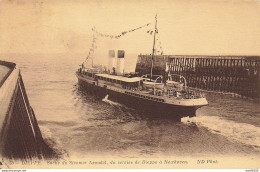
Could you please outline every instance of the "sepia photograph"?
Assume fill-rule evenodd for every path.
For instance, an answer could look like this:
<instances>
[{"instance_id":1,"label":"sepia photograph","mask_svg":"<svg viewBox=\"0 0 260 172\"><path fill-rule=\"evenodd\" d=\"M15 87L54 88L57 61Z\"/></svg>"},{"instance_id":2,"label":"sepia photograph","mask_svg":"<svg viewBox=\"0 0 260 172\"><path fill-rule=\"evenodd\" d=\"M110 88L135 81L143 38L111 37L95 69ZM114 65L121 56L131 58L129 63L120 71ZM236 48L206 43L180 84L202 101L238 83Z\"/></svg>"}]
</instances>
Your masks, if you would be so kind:
<instances>
[{"instance_id":1,"label":"sepia photograph","mask_svg":"<svg viewBox=\"0 0 260 172\"><path fill-rule=\"evenodd\" d=\"M260 0L133 0L129 1L113 0L0 0L0 169L147 169L248 169L252 172L257 172L260 167L260 25Z\"/></svg>"}]
</instances>

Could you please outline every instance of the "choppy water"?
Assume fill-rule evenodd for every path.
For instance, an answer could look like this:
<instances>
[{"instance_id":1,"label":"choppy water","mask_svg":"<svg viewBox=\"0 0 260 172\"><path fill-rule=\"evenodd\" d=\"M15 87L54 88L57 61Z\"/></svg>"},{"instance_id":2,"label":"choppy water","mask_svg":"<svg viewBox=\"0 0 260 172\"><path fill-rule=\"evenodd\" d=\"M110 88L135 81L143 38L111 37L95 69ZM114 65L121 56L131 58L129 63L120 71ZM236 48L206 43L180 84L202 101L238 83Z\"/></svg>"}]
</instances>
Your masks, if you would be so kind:
<instances>
[{"instance_id":1,"label":"choppy water","mask_svg":"<svg viewBox=\"0 0 260 172\"><path fill-rule=\"evenodd\" d=\"M75 157L82 158L96 155L105 156L112 156L120 158L141 157L178 156L188 156L190 157L210 155L227 156L245 156L252 155L256 156L260 155L260 113L259 104L253 102L245 99L233 98L233 96L208 93L207 98L209 102L209 106L201 108L197 112L197 117L189 118L183 118L181 122L175 122L167 119L155 120L144 117L136 111L118 103L105 99L102 101L78 89L77 79L75 73L83 57L73 57L62 55L47 55L43 56L33 55L28 56L24 55L5 55L5 59L19 63L31 105L33 107L45 140L54 148L65 157Z\"/></svg>"}]
</instances>

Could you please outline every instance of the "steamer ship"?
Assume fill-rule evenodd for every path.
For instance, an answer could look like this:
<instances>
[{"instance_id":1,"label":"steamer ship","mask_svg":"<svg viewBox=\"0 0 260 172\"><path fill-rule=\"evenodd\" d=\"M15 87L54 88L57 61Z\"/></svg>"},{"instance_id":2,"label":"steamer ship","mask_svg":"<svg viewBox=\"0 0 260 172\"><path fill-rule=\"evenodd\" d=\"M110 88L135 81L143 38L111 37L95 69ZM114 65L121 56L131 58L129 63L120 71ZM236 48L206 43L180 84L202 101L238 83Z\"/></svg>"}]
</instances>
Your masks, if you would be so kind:
<instances>
[{"instance_id":1,"label":"steamer ship","mask_svg":"<svg viewBox=\"0 0 260 172\"><path fill-rule=\"evenodd\" d=\"M187 87L185 78L180 75L177 76L178 80L174 82L173 78L176 78L176 74L170 74L169 71L167 77L160 75L154 75L152 71L153 69L153 59L152 57L151 73L141 76L134 74L128 74L124 73L124 66L125 50L117 50L117 59L115 50L109 50L108 56L109 62L107 71L102 68L93 66L87 67L83 63L76 73L80 87L81 87L87 91L103 98L105 97L118 102L145 112L151 115L160 117L164 116L176 119L180 119L183 117L192 117L196 115L196 109L209 104L202 93ZM157 21L156 19L154 34L153 52L152 56L153 58L155 51L155 36L157 29L156 27Z\"/></svg>"}]
</instances>

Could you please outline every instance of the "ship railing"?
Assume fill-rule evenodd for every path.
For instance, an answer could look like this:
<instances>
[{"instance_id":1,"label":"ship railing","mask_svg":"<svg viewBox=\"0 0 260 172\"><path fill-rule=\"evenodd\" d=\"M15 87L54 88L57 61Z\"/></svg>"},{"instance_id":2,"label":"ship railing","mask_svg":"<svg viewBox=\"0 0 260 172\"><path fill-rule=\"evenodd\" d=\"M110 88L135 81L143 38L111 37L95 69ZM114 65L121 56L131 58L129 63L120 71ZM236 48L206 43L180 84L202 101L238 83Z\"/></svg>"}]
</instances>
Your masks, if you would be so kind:
<instances>
[{"instance_id":1,"label":"ship railing","mask_svg":"<svg viewBox=\"0 0 260 172\"><path fill-rule=\"evenodd\" d=\"M149 78L149 74L145 74L147 75L143 75L140 77L144 79L142 80L145 81L150 82L161 83L162 79L163 79L163 76L161 75L152 75L154 76L154 80L151 75ZM159 80L160 78L161 80Z\"/></svg>"},{"instance_id":2,"label":"ship railing","mask_svg":"<svg viewBox=\"0 0 260 172\"><path fill-rule=\"evenodd\" d=\"M167 92L167 96L169 97L173 97L187 99L194 99L203 98L204 96L201 92L190 90L186 90L180 91L173 89L168 89Z\"/></svg>"}]
</instances>

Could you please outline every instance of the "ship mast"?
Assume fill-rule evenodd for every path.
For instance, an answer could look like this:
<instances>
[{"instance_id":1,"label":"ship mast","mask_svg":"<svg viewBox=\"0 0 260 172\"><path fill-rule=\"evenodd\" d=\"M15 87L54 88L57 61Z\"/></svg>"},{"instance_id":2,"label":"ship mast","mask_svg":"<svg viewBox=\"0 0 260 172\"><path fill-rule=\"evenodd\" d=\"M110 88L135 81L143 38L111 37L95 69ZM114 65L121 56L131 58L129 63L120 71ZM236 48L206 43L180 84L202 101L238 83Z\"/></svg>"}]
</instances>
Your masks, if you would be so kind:
<instances>
[{"instance_id":1,"label":"ship mast","mask_svg":"<svg viewBox=\"0 0 260 172\"><path fill-rule=\"evenodd\" d=\"M152 54L152 58L151 62L152 60L151 65L151 76L150 81L152 79L153 71L153 67L154 63L153 65L154 61L153 63L154 59L155 47L155 41L157 29L157 15L156 13L155 20L155 25L154 34L153 49Z\"/></svg>"}]
</instances>

